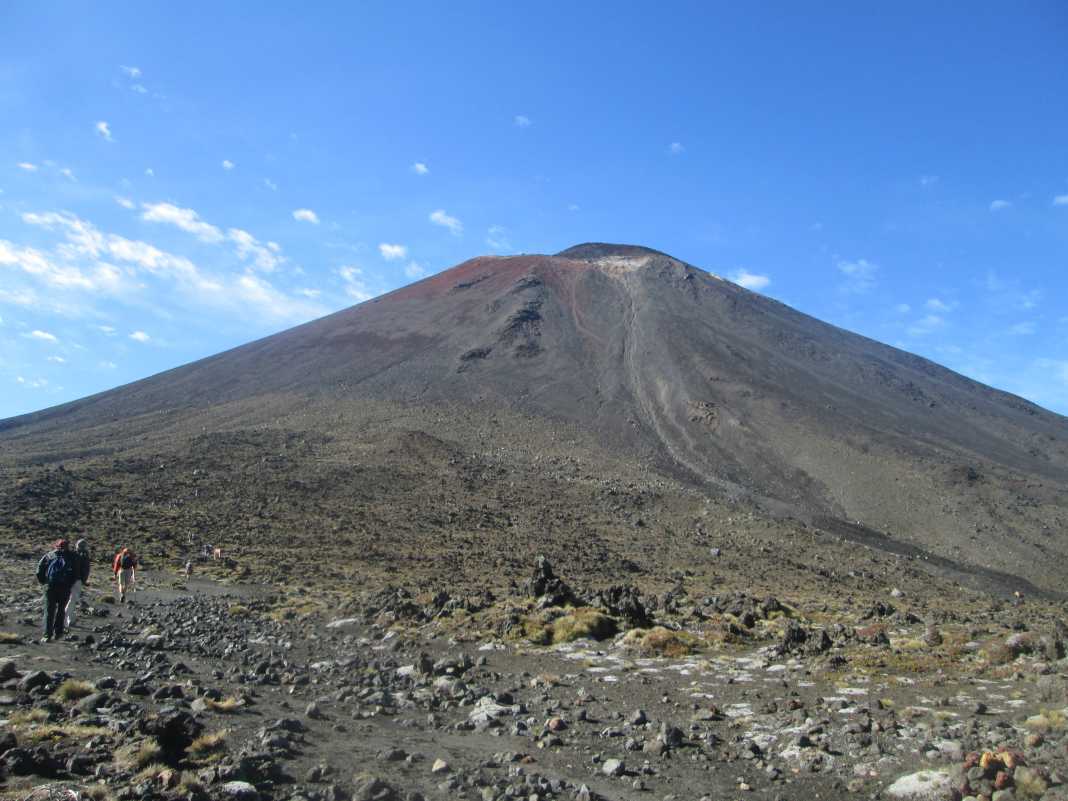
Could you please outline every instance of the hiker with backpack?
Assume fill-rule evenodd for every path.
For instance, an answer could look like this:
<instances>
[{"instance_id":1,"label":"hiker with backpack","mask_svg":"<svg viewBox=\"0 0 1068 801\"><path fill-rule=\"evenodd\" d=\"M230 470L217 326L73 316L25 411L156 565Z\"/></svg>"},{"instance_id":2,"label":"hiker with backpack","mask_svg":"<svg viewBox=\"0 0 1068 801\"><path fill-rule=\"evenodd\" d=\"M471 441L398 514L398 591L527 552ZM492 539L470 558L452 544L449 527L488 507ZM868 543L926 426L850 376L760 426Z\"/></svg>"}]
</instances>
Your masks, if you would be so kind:
<instances>
[{"instance_id":1,"label":"hiker with backpack","mask_svg":"<svg viewBox=\"0 0 1068 801\"><path fill-rule=\"evenodd\" d=\"M129 547L123 547L116 555L113 564L113 570L117 583L120 604L125 602L127 591L132 591L136 578L137 559Z\"/></svg>"},{"instance_id":2,"label":"hiker with backpack","mask_svg":"<svg viewBox=\"0 0 1068 801\"><path fill-rule=\"evenodd\" d=\"M63 637L65 612L76 576L76 559L73 552L69 550L67 539L56 540L53 550L40 559L36 576L39 583L45 586L45 602L44 635L42 639L44 643Z\"/></svg>"},{"instance_id":3,"label":"hiker with backpack","mask_svg":"<svg viewBox=\"0 0 1068 801\"><path fill-rule=\"evenodd\" d=\"M76 617L83 587L87 585L91 564L91 560L87 543L85 539L79 539L76 544L73 554L76 561L75 568L75 576L65 613L66 619L66 630L70 630Z\"/></svg>"}]
</instances>

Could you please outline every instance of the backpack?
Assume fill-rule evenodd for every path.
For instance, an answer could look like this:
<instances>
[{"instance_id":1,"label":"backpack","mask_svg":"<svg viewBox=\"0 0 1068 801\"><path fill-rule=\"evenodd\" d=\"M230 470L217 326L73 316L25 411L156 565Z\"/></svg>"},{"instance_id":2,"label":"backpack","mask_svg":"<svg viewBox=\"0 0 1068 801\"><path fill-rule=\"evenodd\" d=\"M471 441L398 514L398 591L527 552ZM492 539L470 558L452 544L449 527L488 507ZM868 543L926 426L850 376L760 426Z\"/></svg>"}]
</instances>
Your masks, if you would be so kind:
<instances>
[{"instance_id":1,"label":"backpack","mask_svg":"<svg viewBox=\"0 0 1068 801\"><path fill-rule=\"evenodd\" d=\"M50 587L59 587L72 585L74 581L74 565L72 556L58 550L49 561L45 572L46 584Z\"/></svg>"},{"instance_id":2,"label":"backpack","mask_svg":"<svg viewBox=\"0 0 1068 801\"><path fill-rule=\"evenodd\" d=\"M132 569L135 565L135 561L133 556L131 553L127 553L122 556L121 561L121 568L124 570Z\"/></svg>"}]
</instances>

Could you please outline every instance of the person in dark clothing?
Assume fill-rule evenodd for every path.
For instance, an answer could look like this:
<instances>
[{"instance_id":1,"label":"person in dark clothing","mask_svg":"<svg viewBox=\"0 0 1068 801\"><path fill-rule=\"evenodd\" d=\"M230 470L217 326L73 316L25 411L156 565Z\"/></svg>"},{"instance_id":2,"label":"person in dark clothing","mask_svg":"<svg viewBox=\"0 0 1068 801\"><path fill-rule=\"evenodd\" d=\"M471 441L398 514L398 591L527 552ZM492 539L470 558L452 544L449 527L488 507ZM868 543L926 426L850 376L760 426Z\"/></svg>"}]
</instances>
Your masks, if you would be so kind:
<instances>
[{"instance_id":1,"label":"person in dark clothing","mask_svg":"<svg viewBox=\"0 0 1068 801\"><path fill-rule=\"evenodd\" d=\"M83 587L87 586L91 565L91 559L86 539L79 539L74 550L76 560L75 579L70 594L65 614L65 628L69 632L77 615Z\"/></svg>"},{"instance_id":2,"label":"person in dark clothing","mask_svg":"<svg viewBox=\"0 0 1068 801\"><path fill-rule=\"evenodd\" d=\"M37 581L45 587L45 599L44 636L41 642L46 642L63 637L65 611L76 576L76 558L65 539L60 539L54 544L54 549L43 557L38 564L37 573Z\"/></svg>"}]
</instances>

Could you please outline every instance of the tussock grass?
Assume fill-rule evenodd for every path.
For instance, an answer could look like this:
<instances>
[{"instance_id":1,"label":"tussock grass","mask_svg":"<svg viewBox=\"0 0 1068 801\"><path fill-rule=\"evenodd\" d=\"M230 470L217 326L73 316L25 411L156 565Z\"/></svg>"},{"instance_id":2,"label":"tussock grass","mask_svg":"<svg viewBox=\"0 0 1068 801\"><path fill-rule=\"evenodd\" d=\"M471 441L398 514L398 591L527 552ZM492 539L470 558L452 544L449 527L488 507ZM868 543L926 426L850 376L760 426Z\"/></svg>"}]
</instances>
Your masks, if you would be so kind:
<instances>
[{"instance_id":1,"label":"tussock grass","mask_svg":"<svg viewBox=\"0 0 1068 801\"><path fill-rule=\"evenodd\" d=\"M636 629L629 632L624 639L624 644L636 649L640 653L645 656L679 657L689 655L701 650L703 643L699 638L685 631L675 631L658 626L648 630L640 630Z\"/></svg>"},{"instance_id":2,"label":"tussock grass","mask_svg":"<svg viewBox=\"0 0 1068 801\"><path fill-rule=\"evenodd\" d=\"M542 645L568 643L582 638L600 640L612 636L619 630L615 619L594 608L588 607L566 608L551 608L522 618L521 625L522 636L533 644Z\"/></svg>"},{"instance_id":3,"label":"tussock grass","mask_svg":"<svg viewBox=\"0 0 1068 801\"><path fill-rule=\"evenodd\" d=\"M184 771L181 775L179 784L177 789L180 795L187 797L192 796L197 797L203 794L205 791L204 785L197 779L196 775L188 771Z\"/></svg>"},{"instance_id":4,"label":"tussock grass","mask_svg":"<svg viewBox=\"0 0 1068 801\"><path fill-rule=\"evenodd\" d=\"M235 696L231 696L221 700L205 699L205 703L209 709L222 714L233 714L245 706L244 700Z\"/></svg>"},{"instance_id":5,"label":"tussock grass","mask_svg":"<svg viewBox=\"0 0 1068 801\"><path fill-rule=\"evenodd\" d=\"M114 761L119 767L129 771L140 771L159 761L163 751L155 739L151 738L138 743L130 744L117 749L114 755Z\"/></svg>"},{"instance_id":6,"label":"tussock grass","mask_svg":"<svg viewBox=\"0 0 1068 801\"><path fill-rule=\"evenodd\" d=\"M230 604L228 607L228 614L232 617L237 617L239 618L251 616L251 610L246 606L242 604Z\"/></svg>"},{"instance_id":7,"label":"tussock grass","mask_svg":"<svg viewBox=\"0 0 1068 801\"><path fill-rule=\"evenodd\" d=\"M49 714L42 709L35 708L33 709L16 711L10 715L8 719L11 726L14 727L26 726L31 724L47 722Z\"/></svg>"},{"instance_id":8,"label":"tussock grass","mask_svg":"<svg viewBox=\"0 0 1068 801\"><path fill-rule=\"evenodd\" d=\"M202 735L196 738L188 747L187 752L195 756L201 756L224 750L230 733L228 729L218 731Z\"/></svg>"},{"instance_id":9,"label":"tussock grass","mask_svg":"<svg viewBox=\"0 0 1068 801\"><path fill-rule=\"evenodd\" d=\"M1068 708L1063 709L1044 709L1038 714L1027 718L1023 725L1030 729L1045 734L1054 731L1063 731L1068 729Z\"/></svg>"},{"instance_id":10,"label":"tussock grass","mask_svg":"<svg viewBox=\"0 0 1068 801\"><path fill-rule=\"evenodd\" d=\"M23 642L23 638L19 635L17 633L4 631L0 631L0 644L19 644Z\"/></svg>"},{"instance_id":11,"label":"tussock grass","mask_svg":"<svg viewBox=\"0 0 1068 801\"><path fill-rule=\"evenodd\" d=\"M60 701L65 702L75 701L86 697L94 693L95 689L93 685L84 681L73 679L67 679L59 685L59 686L52 695Z\"/></svg>"},{"instance_id":12,"label":"tussock grass","mask_svg":"<svg viewBox=\"0 0 1068 801\"><path fill-rule=\"evenodd\" d=\"M113 733L105 727L76 725L77 724L46 724L30 729L22 734L23 740L37 742L70 739L74 740L85 739L97 736L107 736Z\"/></svg>"},{"instance_id":13,"label":"tussock grass","mask_svg":"<svg viewBox=\"0 0 1068 801\"><path fill-rule=\"evenodd\" d=\"M134 781L138 783L145 782L155 782L163 772L170 770L169 766L159 762L154 762L141 769L134 777Z\"/></svg>"}]
</instances>

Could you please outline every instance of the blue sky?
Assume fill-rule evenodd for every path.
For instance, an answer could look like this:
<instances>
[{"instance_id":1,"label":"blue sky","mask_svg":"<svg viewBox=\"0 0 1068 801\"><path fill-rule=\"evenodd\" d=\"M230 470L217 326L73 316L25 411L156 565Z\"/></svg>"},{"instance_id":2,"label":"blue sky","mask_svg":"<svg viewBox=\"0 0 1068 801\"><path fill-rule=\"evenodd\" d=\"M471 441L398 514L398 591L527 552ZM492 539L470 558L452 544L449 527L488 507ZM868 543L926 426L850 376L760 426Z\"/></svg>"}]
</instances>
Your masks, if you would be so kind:
<instances>
[{"instance_id":1,"label":"blue sky","mask_svg":"<svg viewBox=\"0 0 1068 801\"><path fill-rule=\"evenodd\" d=\"M0 418L31 411L144 377L374 296L482 253L553 252L583 241L629 242L658 248L838 325L932 359L1068 415L1068 7L1064 3L856 4L419 3L263 4L253 13L236 4L23 3L0 5Z\"/></svg>"}]
</instances>

